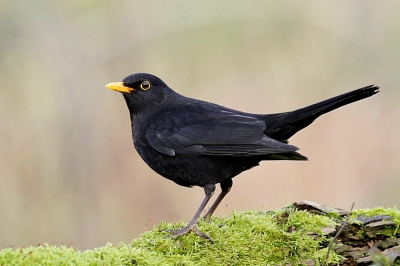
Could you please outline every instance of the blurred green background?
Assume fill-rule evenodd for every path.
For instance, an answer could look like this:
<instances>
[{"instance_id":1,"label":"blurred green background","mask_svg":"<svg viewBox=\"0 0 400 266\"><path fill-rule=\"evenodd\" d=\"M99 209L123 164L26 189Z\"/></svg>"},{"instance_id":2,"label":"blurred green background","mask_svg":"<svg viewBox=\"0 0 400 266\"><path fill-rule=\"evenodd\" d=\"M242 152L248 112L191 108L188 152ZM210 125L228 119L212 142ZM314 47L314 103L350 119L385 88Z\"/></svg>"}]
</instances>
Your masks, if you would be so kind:
<instances>
[{"instance_id":1,"label":"blurred green background","mask_svg":"<svg viewBox=\"0 0 400 266\"><path fill-rule=\"evenodd\" d=\"M382 86L381 94L340 109L322 117L292 138L291 143L301 148L301 153L309 157L309 162L263 162L260 166L235 177L232 190L215 214L222 217L234 210L277 208L305 199L336 207L347 208L356 200L356 208L379 206L392 207L400 202L400 104L400 1L285 1L144 1L119 0L113 1L19 1L3 0L0 5L0 247L68 243L78 249L92 248L107 243L128 242L161 221L175 222L183 219L189 222L204 195L203 189L180 187L156 174L140 159L132 144L128 111L122 96L103 87L109 82L120 81L127 75L137 72L148 72L158 76L179 93L249 112L269 113L293 110L369 84Z\"/></svg>"}]
</instances>

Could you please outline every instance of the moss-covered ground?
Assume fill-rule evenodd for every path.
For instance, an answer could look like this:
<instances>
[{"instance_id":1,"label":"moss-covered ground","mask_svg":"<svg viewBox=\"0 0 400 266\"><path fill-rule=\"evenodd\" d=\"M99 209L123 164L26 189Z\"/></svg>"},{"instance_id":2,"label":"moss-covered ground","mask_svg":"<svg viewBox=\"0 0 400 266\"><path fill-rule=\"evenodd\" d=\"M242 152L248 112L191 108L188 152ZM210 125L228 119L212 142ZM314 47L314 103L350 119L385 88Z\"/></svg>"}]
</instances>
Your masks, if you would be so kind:
<instances>
[{"instance_id":1,"label":"moss-covered ground","mask_svg":"<svg viewBox=\"0 0 400 266\"><path fill-rule=\"evenodd\" d=\"M183 221L175 224L161 223L151 230L144 233L138 238L129 243L110 244L91 250L81 251L65 246L54 246L44 245L19 248L5 248L0 250L0 265L289 265L301 265L308 264L321 265L327 251L326 247L333 234L326 234L327 229L334 229L339 227L338 216L314 213L289 207L279 210L265 212L261 211L235 212L224 218L213 217L210 221L201 221L198 226L200 230L208 235L214 240L216 244L212 244L207 240L203 239L192 233L173 239L169 235L165 230L178 228L184 225ZM398 230L400 223L400 212L395 209L376 208L369 210L357 210L352 213L352 219L361 215L370 216L377 215L391 215ZM342 263L345 259L331 250L327 264L335 265ZM394 235L398 232L385 232Z\"/></svg>"}]
</instances>

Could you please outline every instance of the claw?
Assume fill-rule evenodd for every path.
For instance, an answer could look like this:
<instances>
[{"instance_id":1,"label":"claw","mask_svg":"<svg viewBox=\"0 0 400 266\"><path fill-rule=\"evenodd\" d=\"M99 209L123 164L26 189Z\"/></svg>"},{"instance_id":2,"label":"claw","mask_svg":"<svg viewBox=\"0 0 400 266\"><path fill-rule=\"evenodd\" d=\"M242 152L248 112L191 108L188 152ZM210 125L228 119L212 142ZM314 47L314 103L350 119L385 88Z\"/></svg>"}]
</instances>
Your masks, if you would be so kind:
<instances>
[{"instance_id":1,"label":"claw","mask_svg":"<svg viewBox=\"0 0 400 266\"><path fill-rule=\"evenodd\" d=\"M214 241L208 236L199 230L198 229L195 223L193 225L185 227L175 230L163 230L170 233L172 238L176 238L190 232L191 231L195 233L199 236L210 241L213 245L214 243Z\"/></svg>"}]
</instances>

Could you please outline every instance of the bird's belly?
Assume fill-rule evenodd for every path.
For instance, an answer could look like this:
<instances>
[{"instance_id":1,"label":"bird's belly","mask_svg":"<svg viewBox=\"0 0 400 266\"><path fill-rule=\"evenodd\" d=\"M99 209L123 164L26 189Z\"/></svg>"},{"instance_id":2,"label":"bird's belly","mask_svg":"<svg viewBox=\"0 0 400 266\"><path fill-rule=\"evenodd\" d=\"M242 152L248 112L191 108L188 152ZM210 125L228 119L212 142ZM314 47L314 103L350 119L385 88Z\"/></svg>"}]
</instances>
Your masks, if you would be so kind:
<instances>
[{"instance_id":1,"label":"bird's belly","mask_svg":"<svg viewBox=\"0 0 400 266\"><path fill-rule=\"evenodd\" d=\"M232 178L240 173L257 165L260 160L240 158L208 156L191 157L183 155L177 154L174 156L165 155L148 146L136 148L143 160L156 172L162 176L173 181L178 184L184 186L200 186L202 187L207 184L216 184L228 179Z\"/></svg>"}]
</instances>

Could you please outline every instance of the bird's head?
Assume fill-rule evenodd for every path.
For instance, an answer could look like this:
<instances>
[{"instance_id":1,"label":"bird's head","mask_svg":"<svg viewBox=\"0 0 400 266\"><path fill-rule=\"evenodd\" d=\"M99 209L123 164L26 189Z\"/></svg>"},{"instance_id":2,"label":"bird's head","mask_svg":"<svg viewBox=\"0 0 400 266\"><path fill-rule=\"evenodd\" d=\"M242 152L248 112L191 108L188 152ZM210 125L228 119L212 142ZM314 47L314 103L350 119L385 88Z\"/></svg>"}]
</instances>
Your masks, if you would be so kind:
<instances>
[{"instance_id":1,"label":"bird's head","mask_svg":"<svg viewBox=\"0 0 400 266\"><path fill-rule=\"evenodd\" d=\"M137 114L142 112L151 111L173 94L175 94L162 80L155 76L150 74L144 73L138 73L125 77L122 82L115 82L107 84L105 87L122 93L125 99L131 114Z\"/></svg>"}]
</instances>

